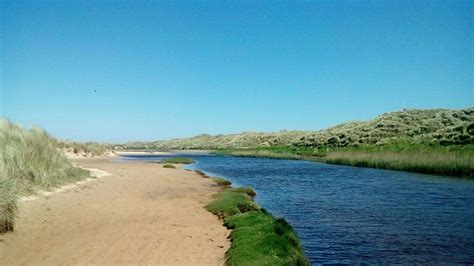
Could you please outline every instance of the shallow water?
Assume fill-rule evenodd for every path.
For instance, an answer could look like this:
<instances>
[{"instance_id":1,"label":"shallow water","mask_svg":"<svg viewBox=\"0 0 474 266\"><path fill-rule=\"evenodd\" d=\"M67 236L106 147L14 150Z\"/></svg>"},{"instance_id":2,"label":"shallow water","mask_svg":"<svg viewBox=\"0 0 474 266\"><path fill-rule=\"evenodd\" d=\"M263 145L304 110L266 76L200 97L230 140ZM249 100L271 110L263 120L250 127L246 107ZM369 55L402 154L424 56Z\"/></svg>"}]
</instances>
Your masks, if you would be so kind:
<instances>
[{"instance_id":1,"label":"shallow water","mask_svg":"<svg viewBox=\"0 0 474 266\"><path fill-rule=\"evenodd\" d=\"M204 155L187 155L198 162L186 167L192 169L199 169L213 176L225 177L233 182L234 186L252 186L257 192L256 201L276 216L285 218L294 228L301 240L306 254L312 264L354 263L401 263L405 264L434 262L441 263L474 263L474 181L404 172L334 165L303 161L232 157ZM128 160L158 160L169 156L141 156L123 157Z\"/></svg>"}]
</instances>

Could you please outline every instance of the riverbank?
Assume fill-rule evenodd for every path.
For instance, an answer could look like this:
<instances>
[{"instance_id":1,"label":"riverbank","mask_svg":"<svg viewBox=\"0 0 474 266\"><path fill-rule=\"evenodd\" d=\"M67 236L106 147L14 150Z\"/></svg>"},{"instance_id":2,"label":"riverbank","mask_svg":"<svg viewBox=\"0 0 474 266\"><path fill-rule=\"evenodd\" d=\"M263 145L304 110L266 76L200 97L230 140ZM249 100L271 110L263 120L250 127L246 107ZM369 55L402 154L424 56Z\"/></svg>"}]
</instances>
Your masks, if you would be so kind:
<instances>
[{"instance_id":1,"label":"riverbank","mask_svg":"<svg viewBox=\"0 0 474 266\"><path fill-rule=\"evenodd\" d=\"M212 181L201 177L195 173L179 169L168 169L159 164L136 162L121 162L113 161L108 158L86 158L73 161L83 167L101 169L112 174L81 185L76 188L37 198L33 200L19 202L20 215L16 222L15 231L0 236L0 257L5 265L38 264L126 264L221 265L225 263L225 253L230 244L227 238L229 232L215 216L205 210L204 206L210 202L214 194L219 191Z\"/></svg>"},{"instance_id":2,"label":"riverbank","mask_svg":"<svg viewBox=\"0 0 474 266\"><path fill-rule=\"evenodd\" d=\"M410 145L393 145L391 146L375 146L340 148L322 148L298 147L293 146L283 147L266 147L250 149L236 149L218 150L214 153L225 155L248 157L273 158L315 161L336 164L385 169L407 171L431 174L470 178L474 178L474 145L452 146Z\"/></svg>"},{"instance_id":3,"label":"riverbank","mask_svg":"<svg viewBox=\"0 0 474 266\"><path fill-rule=\"evenodd\" d=\"M304 254L300 241L290 225L282 218L277 219L264 209L254 202L253 198L257 195L253 188L245 187L231 188L231 181L221 178L211 178L223 190L215 195L215 199L206 206L207 210L216 215L223 220L225 226L232 231L230 235L231 242L231 246L227 253L226 265L309 265L308 261ZM199 172L204 177L208 177L205 173Z\"/></svg>"}]
</instances>

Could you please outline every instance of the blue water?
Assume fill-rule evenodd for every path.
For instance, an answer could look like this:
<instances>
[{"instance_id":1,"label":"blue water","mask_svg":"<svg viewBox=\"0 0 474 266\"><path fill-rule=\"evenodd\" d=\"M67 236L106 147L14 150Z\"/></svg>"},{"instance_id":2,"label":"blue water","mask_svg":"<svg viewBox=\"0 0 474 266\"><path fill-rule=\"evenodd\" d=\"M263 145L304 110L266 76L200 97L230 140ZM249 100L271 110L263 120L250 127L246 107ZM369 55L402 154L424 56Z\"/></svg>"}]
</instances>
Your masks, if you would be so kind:
<instances>
[{"instance_id":1,"label":"blue water","mask_svg":"<svg viewBox=\"0 0 474 266\"><path fill-rule=\"evenodd\" d=\"M474 263L474 181L396 171L333 165L303 161L232 157L204 155L186 155L198 161L187 168L202 170L210 175L224 177L233 182L234 186L252 186L258 194L256 201L276 216L285 218L294 228L301 240L306 254L312 264L333 264L337 263L358 264L400 263L406 264L436 262L443 263L470 264ZM134 156L127 159L158 160L168 156Z\"/></svg>"}]
</instances>

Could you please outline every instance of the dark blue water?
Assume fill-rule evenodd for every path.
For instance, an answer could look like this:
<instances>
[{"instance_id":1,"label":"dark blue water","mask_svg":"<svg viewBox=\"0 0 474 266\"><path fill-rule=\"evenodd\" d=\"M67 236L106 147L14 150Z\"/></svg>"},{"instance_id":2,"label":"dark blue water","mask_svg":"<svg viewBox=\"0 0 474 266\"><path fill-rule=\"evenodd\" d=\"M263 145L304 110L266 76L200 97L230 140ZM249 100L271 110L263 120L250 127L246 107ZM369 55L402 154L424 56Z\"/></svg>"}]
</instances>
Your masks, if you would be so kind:
<instances>
[{"instance_id":1,"label":"dark blue water","mask_svg":"<svg viewBox=\"0 0 474 266\"><path fill-rule=\"evenodd\" d=\"M386 170L333 165L302 161L196 155L188 155L198 161L187 168L203 170L210 175L224 177L233 182L235 186L252 186L257 192L256 201L276 216L283 217L292 225L302 241L306 255L313 264L320 263L328 264L335 263L359 264L364 263L401 263L405 264L433 262L442 263L470 264L474 263L474 181ZM140 156L133 159L157 160L167 156Z\"/></svg>"}]
</instances>

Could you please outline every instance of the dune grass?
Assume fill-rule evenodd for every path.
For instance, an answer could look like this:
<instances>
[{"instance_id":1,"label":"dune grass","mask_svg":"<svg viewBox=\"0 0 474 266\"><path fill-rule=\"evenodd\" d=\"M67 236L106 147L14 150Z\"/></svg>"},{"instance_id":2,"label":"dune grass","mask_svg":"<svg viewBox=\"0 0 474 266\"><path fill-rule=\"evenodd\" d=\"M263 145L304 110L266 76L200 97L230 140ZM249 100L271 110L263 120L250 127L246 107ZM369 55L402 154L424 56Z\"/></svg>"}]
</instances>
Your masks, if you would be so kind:
<instances>
[{"instance_id":1,"label":"dune grass","mask_svg":"<svg viewBox=\"0 0 474 266\"><path fill-rule=\"evenodd\" d=\"M276 219L270 214L256 204L252 198L257 194L250 188L227 188L216 195L215 200L206 206L207 210L224 219L224 225L228 228L233 230L230 236L232 242L231 247L227 253L227 265L309 265L305 257L299 240L290 225L283 219ZM222 179L213 178L213 181L219 184L222 183Z\"/></svg>"},{"instance_id":2,"label":"dune grass","mask_svg":"<svg viewBox=\"0 0 474 266\"><path fill-rule=\"evenodd\" d=\"M175 166L171 164L167 164L163 165L163 169L164 168L176 169L176 166Z\"/></svg>"},{"instance_id":3,"label":"dune grass","mask_svg":"<svg viewBox=\"0 0 474 266\"><path fill-rule=\"evenodd\" d=\"M191 164L195 162L193 159L184 157L172 157L174 158L170 158L159 161L158 163L165 164Z\"/></svg>"},{"instance_id":4,"label":"dune grass","mask_svg":"<svg viewBox=\"0 0 474 266\"><path fill-rule=\"evenodd\" d=\"M17 211L16 202L17 198L21 195L33 193L38 189L46 189L86 178L90 176L88 171L74 167L64 155L60 152L60 148L57 141L42 130L35 128L28 130L23 129L16 125L6 120L0 120L0 127L0 167L0 221L3 231L13 230L14 223Z\"/></svg>"}]
</instances>

